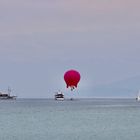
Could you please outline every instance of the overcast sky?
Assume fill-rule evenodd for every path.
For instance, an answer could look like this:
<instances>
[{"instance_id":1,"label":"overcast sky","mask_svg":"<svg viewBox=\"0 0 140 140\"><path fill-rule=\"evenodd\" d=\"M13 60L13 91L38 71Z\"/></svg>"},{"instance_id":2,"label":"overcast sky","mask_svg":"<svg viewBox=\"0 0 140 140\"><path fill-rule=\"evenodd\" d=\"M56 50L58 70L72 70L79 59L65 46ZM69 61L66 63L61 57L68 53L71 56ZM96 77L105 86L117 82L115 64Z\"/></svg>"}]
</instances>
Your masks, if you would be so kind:
<instances>
[{"instance_id":1,"label":"overcast sky","mask_svg":"<svg viewBox=\"0 0 140 140\"><path fill-rule=\"evenodd\" d=\"M63 80L64 72L70 69L77 69L81 74L81 80L78 88L75 92L79 97L88 96L87 92L92 92L92 87L109 83L135 76L140 75L140 0L62 0L0 0L0 86L1 90L6 90L9 85L13 90L13 94L15 94L22 98L27 97L39 98L53 97L55 91L59 89L68 94L70 93Z\"/></svg>"}]
</instances>

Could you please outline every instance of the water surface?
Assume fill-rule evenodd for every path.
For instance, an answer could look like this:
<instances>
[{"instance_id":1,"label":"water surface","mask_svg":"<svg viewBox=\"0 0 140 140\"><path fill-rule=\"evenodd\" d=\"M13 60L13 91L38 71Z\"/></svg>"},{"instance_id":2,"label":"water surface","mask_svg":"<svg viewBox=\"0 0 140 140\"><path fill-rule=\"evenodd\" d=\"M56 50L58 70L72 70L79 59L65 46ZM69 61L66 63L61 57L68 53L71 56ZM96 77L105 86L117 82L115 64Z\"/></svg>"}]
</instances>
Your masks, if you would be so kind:
<instances>
[{"instance_id":1,"label":"water surface","mask_svg":"<svg viewBox=\"0 0 140 140\"><path fill-rule=\"evenodd\" d=\"M14 101L0 101L0 140L140 140L140 102L136 102L135 99L76 99L72 101L68 100L62 101L58 101L46 99L18 99Z\"/></svg>"}]
</instances>

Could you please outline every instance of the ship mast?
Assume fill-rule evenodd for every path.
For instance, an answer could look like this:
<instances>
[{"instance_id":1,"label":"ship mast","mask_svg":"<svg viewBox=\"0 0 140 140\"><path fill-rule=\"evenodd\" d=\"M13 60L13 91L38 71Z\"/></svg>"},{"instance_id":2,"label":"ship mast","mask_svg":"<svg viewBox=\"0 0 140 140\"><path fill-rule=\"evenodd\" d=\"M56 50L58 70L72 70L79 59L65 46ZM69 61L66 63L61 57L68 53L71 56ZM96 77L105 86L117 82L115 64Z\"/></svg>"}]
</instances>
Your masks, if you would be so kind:
<instances>
[{"instance_id":1,"label":"ship mast","mask_svg":"<svg viewBox=\"0 0 140 140\"><path fill-rule=\"evenodd\" d=\"M8 86L8 94L10 97L11 90L10 86L9 88Z\"/></svg>"}]
</instances>

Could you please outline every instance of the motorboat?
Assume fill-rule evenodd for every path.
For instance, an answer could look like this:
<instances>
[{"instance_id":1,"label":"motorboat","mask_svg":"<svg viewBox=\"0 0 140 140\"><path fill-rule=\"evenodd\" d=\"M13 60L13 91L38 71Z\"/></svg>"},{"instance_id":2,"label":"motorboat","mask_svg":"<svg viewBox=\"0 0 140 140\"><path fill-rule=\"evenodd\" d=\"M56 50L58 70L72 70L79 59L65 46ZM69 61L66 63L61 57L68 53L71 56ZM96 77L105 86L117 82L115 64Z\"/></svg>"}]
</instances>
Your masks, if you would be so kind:
<instances>
[{"instance_id":1,"label":"motorboat","mask_svg":"<svg viewBox=\"0 0 140 140\"><path fill-rule=\"evenodd\" d=\"M64 99L64 94L60 91L59 91L55 93L55 100L63 101Z\"/></svg>"}]
</instances>

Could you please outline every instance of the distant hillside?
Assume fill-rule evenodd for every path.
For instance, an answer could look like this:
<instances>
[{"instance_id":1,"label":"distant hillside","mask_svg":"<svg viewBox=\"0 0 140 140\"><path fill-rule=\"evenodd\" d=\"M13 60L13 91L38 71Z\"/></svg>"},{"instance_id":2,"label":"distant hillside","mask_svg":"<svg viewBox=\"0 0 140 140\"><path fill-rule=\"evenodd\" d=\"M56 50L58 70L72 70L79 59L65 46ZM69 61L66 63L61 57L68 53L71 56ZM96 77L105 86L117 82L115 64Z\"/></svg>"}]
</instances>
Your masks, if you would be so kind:
<instances>
[{"instance_id":1,"label":"distant hillside","mask_svg":"<svg viewBox=\"0 0 140 140\"><path fill-rule=\"evenodd\" d=\"M134 97L136 96L138 91L140 88L140 76L136 76L138 77L133 77L123 80L111 83L111 84L101 86L93 88L93 94L94 96L111 97Z\"/></svg>"}]
</instances>

